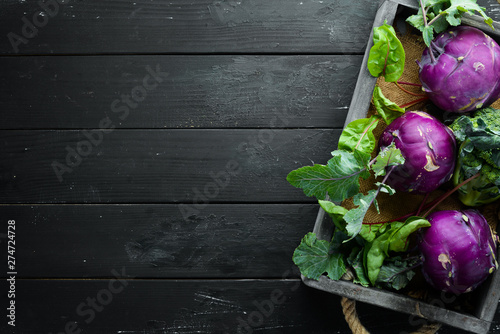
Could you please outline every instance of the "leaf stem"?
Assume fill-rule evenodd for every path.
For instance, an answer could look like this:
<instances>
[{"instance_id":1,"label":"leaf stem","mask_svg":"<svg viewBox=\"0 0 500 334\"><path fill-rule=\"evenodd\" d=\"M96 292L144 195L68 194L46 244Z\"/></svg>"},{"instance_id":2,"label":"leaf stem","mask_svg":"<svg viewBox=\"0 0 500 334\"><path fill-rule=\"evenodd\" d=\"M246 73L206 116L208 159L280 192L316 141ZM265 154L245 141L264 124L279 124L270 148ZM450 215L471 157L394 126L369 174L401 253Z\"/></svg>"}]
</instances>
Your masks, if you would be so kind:
<instances>
[{"instance_id":1,"label":"leaf stem","mask_svg":"<svg viewBox=\"0 0 500 334\"><path fill-rule=\"evenodd\" d=\"M368 207L372 205L374 202L376 198L379 194L381 190L382 186L382 184L385 184L389 176L395 168L398 165L393 165L389 170L386 174L378 187L374 196L373 197L373 198L369 204Z\"/></svg>"},{"instance_id":2,"label":"leaf stem","mask_svg":"<svg viewBox=\"0 0 500 334\"><path fill-rule=\"evenodd\" d=\"M411 95L421 97L425 97L428 95L424 94L419 94L411 92L402 87L398 82L394 82L397 87L403 91Z\"/></svg>"},{"instance_id":3,"label":"leaf stem","mask_svg":"<svg viewBox=\"0 0 500 334\"><path fill-rule=\"evenodd\" d=\"M429 197L430 193L426 193L424 198L419 207L416 213L416 216L418 216L422 210L423 208L423 207L427 201L428 197Z\"/></svg>"},{"instance_id":4,"label":"leaf stem","mask_svg":"<svg viewBox=\"0 0 500 334\"><path fill-rule=\"evenodd\" d=\"M442 17L442 16L444 12L442 12L440 13L434 17L431 21L429 21L427 25L429 26L433 24L441 17Z\"/></svg>"},{"instance_id":5,"label":"leaf stem","mask_svg":"<svg viewBox=\"0 0 500 334\"><path fill-rule=\"evenodd\" d=\"M417 211L414 211L405 215L391 220L385 221L376 222L368 223L363 222L363 224L369 225L384 224L399 221L403 221L412 216L417 215L423 210L429 209L422 217L424 218L438 205L444 200L460 188L480 175L478 172L477 174L466 180L461 183L454 188L439 197L433 201L429 203L424 204L427 198L427 196L424 200Z\"/></svg>"},{"instance_id":6,"label":"leaf stem","mask_svg":"<svg viewBox=\"0 0 500 334\"><path fill-rule=\"evenodd\" d=\"M422 87L422 84L413 83L409 82L401 81L397 81L398 84L405 85L413 86Z\"/></svg>"},{"instance_id":7,"label":"leaf stem","mask_svg":"<svg viewBox=\"0 0 500 334\"><path fill-rule=\"evenodd\" d=\"M404 108L412 106L416 104L424 101L428 99L428 97L427 96L410 102L399 106L400 108Z\"/></svg>"},{"instance_id":8,"label":"leaf stem","mask_svg":"<svg viewBox=\"0 0 500 334\"><path fill-rule=\"evenodd\" d=\"M428 6L427 10L424 6L424 2L423 0L419 0L421 7L424 24L424 29L428 27L430 25L427 20L427 12L429 8ZM429 52L432 63L435 63L436 61L432 51L432 43L431 46L429 48ZM430 21L433 23L434 21L434 19Z\"/></svg>"},{"instance_id":9,"label":"leaf stem","mask_svg":"<svg viewBox=\"0 0 500 334\"><path fill-rule=\"evenodd\" d=\"M452 189L450 190L433 202L433 204L422 217L424 218L433 210L443 201L456 191L469 182L476 178L480 176L480 173L478 173L468 179L465 180Z\"/></svg>"},{"instance_id":10,"label":"leaf stem","mask_svg":"<svg viewBox=\"0 0 500 334\"><path fill-rule=\"evenodd\" d=\"M428 25L427 20L427 16L426 18L427 12L427 10L425 9L423 0L419 0L421 7L423 17L424 25L426 26Z\"/></svg>"}]
</instances>

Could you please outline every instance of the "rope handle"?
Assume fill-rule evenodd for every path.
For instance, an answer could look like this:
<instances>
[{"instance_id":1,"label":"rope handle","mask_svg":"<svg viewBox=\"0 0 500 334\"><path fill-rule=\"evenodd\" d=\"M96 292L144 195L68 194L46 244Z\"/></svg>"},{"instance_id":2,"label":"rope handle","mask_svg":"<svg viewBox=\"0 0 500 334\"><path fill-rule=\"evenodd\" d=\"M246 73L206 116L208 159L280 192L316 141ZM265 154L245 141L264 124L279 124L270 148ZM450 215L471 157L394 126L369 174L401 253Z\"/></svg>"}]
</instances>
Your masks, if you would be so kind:
<instances>
[{"instance_id":1,"label":"rope handle","mask_svg":"<svg viewBox=\"0 0 500 334\"><path fill-rule=\"evenodd\" d=\"M364 327L360 320L356 310L356 301L342 296L341 301L342 310L346 321L353 334L370 334L368 330ZM440 328L442 324L436 323L430 323L424 325L417 330L411 334L435 334ZM348 280L353 280L353 274L348 270L341 279Z\"/></svg>"}]
</instances>

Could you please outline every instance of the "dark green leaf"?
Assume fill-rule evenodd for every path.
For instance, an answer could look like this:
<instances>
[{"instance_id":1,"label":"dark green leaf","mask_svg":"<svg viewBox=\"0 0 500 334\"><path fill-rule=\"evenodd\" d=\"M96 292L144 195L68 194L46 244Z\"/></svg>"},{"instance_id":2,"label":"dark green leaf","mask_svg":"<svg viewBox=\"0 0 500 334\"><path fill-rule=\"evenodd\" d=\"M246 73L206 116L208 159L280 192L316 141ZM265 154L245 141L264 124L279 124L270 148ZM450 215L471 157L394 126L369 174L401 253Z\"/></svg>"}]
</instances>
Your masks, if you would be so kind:
<instances>
[{"instance_id":1,"label":"dark green leaf","mask_svg":"<svg viewBox=\"0 0 500 334\"><path fill-rule=\"evenodd\" d=\"M428 46L430 46L431 43L434 38L434 30L432 26L425 26L422 31L424 43Z\"/></svg>"},{"instance_id":2,"label":"dark green leaf","mask_svg":"<svg viewBox=\"0 0 500 334\"><path fill-rule=\"evenodd\" d=\"M344 216L344 219L347 224L346 226L346 230L349 236L352 238L359 234L361 230L364 217L366 214L370 206L375 200L377 194L377 190L370 190L366 195L359 193L353 197L353 202L357 207L348 211Z\"/></svg>"},{"instance_id":3,"label":"dark green leaf","mask_svg":"<svg viewBox=\"0 0 500 334\"><path fill-rule=\"evenodd\" d=\"M288 182L294 186L302 189L307 196L314 196L319 199L324 200L328 194L333 202L340 202L355 195L359 192L359 178L368 178L370 174L366 167L370 159L370 155L359 151L349 152L341 150L332 151L333 158L328 161L327 165L323 165L317 164L300 168L289 173L287 177Z\"/></svg>"},{"instance_id":4,"label":"dark green leaf","mask_svg":"<svg viewBox=\"0 0 500 334\"><path fill-rule=\"evenodd\" d=\"M339 139L338 148L349 151L358 150L370 154L374 149L376 145L376 140L373 131L376 127L380 119L381 118L375 115L369 118L363 118L350 122L344 129Z\"/></svg>"},{"instance_id":5,"label":"dark green leaf","mask_svg":"<svg viewBox=\"0 0 500 334\"><path fill-rule=\"evenodd\" d=\"M443 11L446 15L446 20L453 26L457 26L461 24L461 17L464 13L473 14L476 12L480 14L483 18L485 23L489 24L493 29L492 23L492 19L485 14L485 8L479 6L476 0L450 0L450 6Z\"/></svg>"},{"instance_id":6,"label":"dark green leaf","mask_svg":"<svg viewBox=\"0 0 500 334\"><path fill-rule=\"evenodd\" d=\"M376 238L379 233L383 233L384 229L386 228L387 224L381 223L374 223L366 224L367 223L363 224L362 225L361 229L358 235L368 242L371 242Z\"/></svg>"},{"instance_id":7,"label":"dark green leaf","mask_svg":"<svg viewBox=\"0 0 500 334\"><path fill-rule=\"evenodd\" d=\"M409 236L420 228L430 226L430 223L426 219L419 217L410 217L404 222L394 222L390 224L390 228L386 229L377 236L371 243L367 243L365 253L366 269L370 282L375 285L384 260L389 256L389 252L401 252L406 251L408 244L408 240Z\"/></svg>"},{"instance_id":8,"label":"dark green leaf","mask_svg":"<svg viewBox=\"0 0 500 334\"><path fill-rule=\"evenodd\" d=\"M410 217L403 223L395 223L394 226L391 226L391 230L392 232L389 241L389 250L396 252L402 252L407 250L408 244L408 239L410 235L419 229L423 227L428 227L432 225L425 218L417 217Z\"/></svg>"},{"instance_id":9,"label":"dark green leaf","mask_svg":"<svg viewBox=\"0 0 500 334\"><path fill-rule=\"evenodd\" d=\"M424 31L423 30L425 26L423 16L421 12L421 11L417 14L416 14L409 16L406 20L408 23L420 31Z\"/></svg>"},{"instance_id":10,"label":"dark green leaf","mask_svg":"<svg viewBox=\"0 0 500 334\"><path fill-rule=\"evenodd\" d=\"M349 265L351 266L354 271L355 275L353 282L361 285L367 287L371 284L370 283L366 274L363 262L363 248L355 247L357 248L353 248L347 260Z\"/></svg>"},{"instance_id":11,"label":"dark green leaf","mask_svg":"<svg viewBox=\"0 0 500 334\"><path fill-rule=\"evenodd\" d=\"M394 189L388 185L380 182L376 182L375 185L380 188L380 191L388 194L392 196L393 195L396 193L395 189Z\"/></svg>"},{"instance_id":12,"label":"dark green leaf","mask_svg":"<svg viewBox=\"0 0 500 334\"><path fill-rule=\"evenodd\" d=\"M375 285L378 276L383 263L386 257L388 257L389 242L390 234L390 230L377 237L373 242L369 243L365 246L365 264L368 278L372 285Z\"/></svg>"},{"instance_id":13,"label":"dark green leaf","mask_svg":"<svg viewBox=\"0 0 500 334\"><path fill-rule=\"evenodd\" d=\"M439 5L441 5L441 7L444 5L449 5L450 0L424 0L424 7L434 7L434 8L438 6Z\"/></svg>"},{"instance_id":14,"label":"dark green leaf","mask_svg":"<svg viewBox=\"0 0 500 334\"><path fill-rule=\"evenodd\" d=\"M460 8L455 7L454 8L450 8L445 11L445 12L447 15L445 17L447 22L452 26L457 26L461 24L461 14L462 14L459 9Z\"/></svg>"},{"instance_id":15,"label":"dark green leaf","mask_svg":"<svg viewBox=\"0 0 500 334\"><path fill-rule=\"evenodd\" d=\"M438 34L445 31L445 30L449 28L449 24L445 17L444 16L440 16L433 24L434 31Z\"/></svg>"},{"instance_id":16,"label":"dark green leaf","mask_svg":"<svg viewBox=\"0 0 500 334\"><path fill-rule=\"evenodd\" d=\"M398 257L387 258L384 262L380 269L377 279L376 284L383 287L399 290L407 286L407 285L415 275L415 272L411 269L418 263L418 259L404 260L397 256Z\"/></svg>"},{"instance_id":17,"label":"dark green leaf","mask_svg":"<svg viewBox=\"0 0 500 334\"><path fill-rule=\"evenodd\" d=\"M318 202L320 206L331 218L335 225L336 226L344 231L345 227L344 216L348 211L347 209L330 201L324 200L319 200Z\"/></svg>"},{"instance_id":18,"label":"dark green leaf","mask_svg":"<svg viewBox=\"0 0 500 334\"><path fill-rule=\"evenodd\" d=\"M405 110L384 96L380 87L376 86L373 93L373 103L376 109L378 114L383 118L387 125L388 125L395 119L403 114Z\"/></svg>"},{"instance_id":19,"label":"dark green leaf","mask_svg":"<svg viewBox=\"0 0 500 334\"><path fill-rule=\"evenodd\" d=\"M480 14L488 25L493 29L493 20L485 14L485 8L479 6L476 0L424 0L423 4L426 9L426 18L428 25L425 24L423 13L421 7L417 14L408 17L407 22L422 32L424 41L427 46L429 47L434 35L434 32L439 33L445 31L450 25L457 26L461 24L461 19L464 13L473 14L476 12Z\"/></svg>"},{"instance_id":20,"label":"dark green leaf","mask_svg":"<svg viewBox=\"0 0 500 334\"><path fill-rule=\"evenodd\" d=\"M315 234L310 232L304 236L301 243L296 249L293 255L293 261L298 266L301 273L308 278L318 280L324 272L332 279L339 280L346 271L345 264L342 253L338 251L339 244L342 244L342 240L346 235L339 232L334 235L334 239L330 242L323 240L318 240Z\"/></svg>"},{"instance_id":21,"label":"dark green leaf","mask_svg":"<svg viewBox=\"0 0 500 334\"><path fill-rule=\"evenodd\" d=\"M471 146L468 151L470 152L473 147L486 151L488 150L497 149L500 147L500 132L490 128L482 118L478 118L475 124L469 116L461 116L455 120L453 126L453 131L457 139L461 141L469 140Z\"/></svg>"},{"instance_id":22,"label":"dark green leaf","mask_svg":"<svg viewBox=\"0 0 500 334\"><path fill-rule=\"evenodd\" d=\"M376 77L383 76L387 82L397 81L403 73L405 58L405 53L401 43L397 37L393 27L385 23L382 26L373 28L373 45L370 50L367 66L372 76Z\"/></svg>"},{"instance_id":23,"label":"dark green leaf","mask_svg":"<svg viewBox=\"0 0 500 334\"><path fill-rule=\"evenodd\" d=\"M371 169L374 172L376 176L382 176L386 174L386 167L399 165L404 164L405 160L400 150L396 148L395 144L391 143L390 145L386 147L377 155L375 163L372 164Z\"/></svg>"}]
</instances>

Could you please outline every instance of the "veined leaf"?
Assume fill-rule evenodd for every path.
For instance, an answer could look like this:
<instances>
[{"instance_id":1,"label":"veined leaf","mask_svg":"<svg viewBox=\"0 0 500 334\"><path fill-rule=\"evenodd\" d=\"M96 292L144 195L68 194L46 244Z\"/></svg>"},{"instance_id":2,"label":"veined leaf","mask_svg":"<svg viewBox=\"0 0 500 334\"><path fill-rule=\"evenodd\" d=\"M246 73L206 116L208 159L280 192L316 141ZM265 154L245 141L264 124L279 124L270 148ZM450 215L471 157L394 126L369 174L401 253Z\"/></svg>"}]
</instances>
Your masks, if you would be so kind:
<instances>
[{"instance_id":1,"label":"veined leaf","mask_svg":"<svg viewBox=\"0 0 500 334\"><path fill-rule=\"evenodd\" d=\"M415 14L410 16L406 19L406 23L407 22L415 28L419 30L419 31L423 31L425 24L421 10L420 10L418 14Z\"/></svg>"},{"instance_id":2,"label":"veined leaf","mask_svg":"<svg viewBox=\"0 0 500 334\"><path fill-rule=\"evenodd\" d=\"M428 227L432 225L425 218L419 217L410 217L403 223L396 224L390 229L395 231L390 235L389 246L389 250L396 252L402 252L407 250L408 244L408 237L414 232L423 227Z\"/></svg>"},{"instance_id":3,"label":"veined leaf","mask_svg":"<svg viewBox=\"0 0 500 334\"><path fill-rule=\"evenodd\" d=\"M476 12L480 14L488 25L493 29L493 20L485 14L485 8L478 5L476 0L423 0L423 5L425 9L426 19L429 25L426 26L424 19L424 15L421 8L419 9L418 13L407 18L407 22L422 32L425 44L429 47L435 33L439 33L444 31L450 26L457 26L461 24L461 19L464 13L473 14Z\"/></svg>"},{"instance_id":4,"label":"veined leaf","mask_svg":"<svg viewBox=\"0 0 500 334\"><path fill-rule=\"evenodd\" d=\"M360 151L371 154L376 145L376 140L373 131L376 127L381 117L375 115L368 118L363 118L350 122L344 129L339 139L338 148L349 151L359 150Z\"/></svg>"},{"instance_id":5,"label":"veined leaf","mask_svg":"<svg viewBox=\"0 0 500 334\"><path fill-rule=\"evenodd\" d=\"M382 176L386 174L386 167L404 164L405 160L400 150L396 148L395 144L391 143L390 145L381 150L379 154L377 155L376 160L374 164L372 164L371 168L374 172L376 176Z\"/></svg>"},{"instance_id":6,"label":"veined leaf","mask_svg":"<svg viewBox=\"0 0 500 334\"><path fill-rule=\"evenodd\" d=\"M399 290L407 286L408 284L415 275L415 272L410 269L418 263L418 259L403 259L399 256L385 259L383 264L380 269L377 279L376 284L379 286L395 289L395 290Z\"/></svg>"},{"instance_id":7,"label":"veined leaf","mask_svg":"<svg viewBox=\"0 0 500 334\"><path fill-rule=\"evenodd\" d=\"M375 200L377 194L377 190L370 190L366 195L359 193L353 198L353 202L357 207L348 211L344 216L344 219L347 224L346 226L346 230L349 236L352 238L359 234L362 228L363 220L370 206Z\"/></svg>"},{"instance_id":8,"label":"veined leaf","mask_svg":"<svg viewBox=\"0 0 500 334\"><path fill-rule=\"evenodd\" d=\"M443 32L447 29L449 28L449 24L445 17L441 15L440 16L440 17L436 19L432 25L435 33L439 34L439 33Z\"/></svg>"},{"instance_id":9,"label":"veined leaf","mask_svg":"<svg viewBox=\"0 0 500 334\"><path fill-rule=\"evenodd\" d=\"M427 26L422 29L424 43L428 46L430 46L431 43L434 38L434 30L432 26Z\"/></svg>"},{"instance_id":10,"label":"veined leaf","mask_svg":"<svg viewBox=\"0 0 500 334\"><path fill-rule=\"evenodd\" d=\"M333 202L340 202L347 198L351 197L359 192L359 177L366 179L370 176L367 166L370 158L369 154L359 151L349 152L341 150L337 150L332 152L333 157L328 161L327 165L323 165L317 164L300 168L289 173L287 177L288 182L294 186L302 189L307 196L315 196L317 199L324 200L328 194Z\"/></svg>"},{"instance_id":11,"label":"veined leaf","mask_svg":"<svg viewBox=\"0 0 500 334\"><path fill-rule=\"evenodd\" d=\"M400 107L396 104L384 96L380 87L376 86L373 93L373 103L376 109L378 114L383 118L388 126L393 120L402 115L405 111L405 109Z\"/></svg>"},{"instance_id":12,"label":"veined leaf","mask_svg":"<svg viewBox=\"0 0 500 334\"><path fill-rule=\"evenodd\" d=\"M319 200L318 202L323 210L328 213L337 228L345 231L346 225L344 218L345 214L350 211L349 210L341 206L331 202L327 201ZM381 224L362 224L361 231L360 229L359 235L363 240L371 242L376 237L378 232L383 232L387 224L379 223Z\"/></svg>"},{"instance_id":13,"label":"veined leaf","mask_svg":"<svg viewBox=\"0 0 500 334\"><path fill-rule=\"evenodd\" d=\"M467 116L461 116L454 121L453 132L458 140L470 143L470 147L465 151L471 152L473 148L475 148L486 151L498 149L500 146L500 132L490 127L486 124L485 120L479 117L475 121L475 125L471 118ZM490 113L497 112L497 110L491 107L480 110L485 111Z\"/></svg>"},{"instance_id":14,"label":"veined leaf","mask_svg":"<svg viewBox=\"0 0 500 334\"><path fill-rule=\"evenodd\" d=\"M438 5L444 5L450 2L450 0L424 0L424 7L434 7Z\"/></svg>"},{"instance_id":15,"label":"veined leaf","mask_svg":"<svg viewBox=\"0 0 500 334\"><path fill-rule=\"evenodd\" d=\"M318 240L315 234L311 232L306 234L299 245L294 252L293 257L294 263L298 266L301 273L308 278L318 280L325 271L330 279L339 280L346 271L343 255L338 251L338 247L342 244L342 240L345 235L340 232L336 232L331 242L324 240Z\"/></svg>"},{"instance_id":16,"label":"veined leaf","mask_svg":"<svg viewBox=\"0 0 500 334\"><path fill-rule=\"evenodd\" d=\"M365 246L365 264L369 281L375 286L380 270L385 259L388 255L390 232L390 230L380 235L370 243Z\"/></svg>"},{"instance_id":17,"label":"veined leaf","mask_svg":"<svg viewBox=\"0 0 500 334\"><path fill-rule=\"evenodd\" d=\"M375 77L383 76L387 82L393 82L398 80L401 76L404 70L405 52L401 43L397 37L393 27L385 23L382 26L373 28L373 45L370 50L367 66L371 75Z\"/></svg>"},{"instance_id":18,"label":"veined leaf","mask_svg":"<svg viewBox=\"0 0 500 334\"><path fill-rule=\"evenodd\" d=\"M369 223L371 224L362 224L361 231L360 229L359 236L362 237L365 241L369 242L372 242L378 235L384 231L388 224L378 223L380 224Z\"/></svg>"},{"instance_id":19,"label":"veined leaf","mask_svg":"<svg viewBox=\"0 0 500 334\"><path fill-rule=\"evenodd\" d=\"M318 202L320 206L330 217L334 223L336 227L337 227L343 230L345 229L345 223L343 218L344 216L348 211L347 209L330 201L324 200L318 200Z\"/></svg>"},{"instance_id":20,"label":"veined leaf","mask_svg":"<svg viewBox=\"0 0 500 334\"><path fill-rule=\"evenodd\" d=\"M388 228L370 243L365 246L365 264L370 282L375 285L380 271L385 259L389 256L389 252L401 252L406 251L408 244L408 240L409 236L420 228L430 226L430 223L426 219L419 217L410 217L404 222L394 222L390 224L390 228Z\"/></svg>"},{"instance_id":21,"label":"veined leaf","mask_svg":"<svg viewBox=\"0 0 500 334\"><path fill-rule=\"evenodd\" d=\"M486 23L492 28L493 28L492 24L493 20L485 14L485 7L480 7L475 0L450 0L450 6L443 11L446 15L446 20L453 26L457 26L461 24L461 17L463 13L474 14L475 11L480 14L483 18L485 23Z\"/></svg>"},{"instance_id":22,"label":"veined leaf","mask_svg":"<svg viewBox=\"0 0 500 334\"><path fill-rule=\"evenodd\" d=\"M380 182L376 182L375 185L380 188L380 191L386 193L390 195L394 195L396 193L395 189L394 189L388 185Z\"/></svg>"},{"instance_id":23,"label":"veined leaf","mask_svg":"<svg viewBox=\"0 0 500 334\"><path fill-rule=\"evenodd\" d=\"M355 247L351 252L351 253L347 259L348 263L353 269L356 277L352 282L360 284L363 286L368 287L370 284L364 268L363 255L363 249L359 249L359 247Z\"/></svg>"}]
</instances>

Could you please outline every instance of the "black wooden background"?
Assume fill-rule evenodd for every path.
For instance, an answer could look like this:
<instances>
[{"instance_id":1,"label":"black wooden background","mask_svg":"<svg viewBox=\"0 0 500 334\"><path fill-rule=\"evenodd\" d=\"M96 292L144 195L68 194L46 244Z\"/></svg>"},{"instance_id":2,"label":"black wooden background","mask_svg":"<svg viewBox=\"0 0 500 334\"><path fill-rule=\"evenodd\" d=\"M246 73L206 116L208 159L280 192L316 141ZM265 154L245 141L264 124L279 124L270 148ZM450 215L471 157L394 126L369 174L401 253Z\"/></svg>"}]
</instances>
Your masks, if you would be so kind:
<instances>
[{"instance_id":1,"label":"black wooden background","mask_svg":"<svg viewBox=\"0 0 500 334\"><path fill-rule=\"evenodd\" d=\"M290 257L303 235L312 229L318 208L316 202L285 182L288 171L313 163L324 163L335 146L344 122L378 3L372 0L180 0L165 1L77 0L0 0L0 219L1 333L345 333L350 333L342 314L339 297L304 287ZM359 304L360 319L374 333L403 333L417 328L422 322L407 315ZM8 225L15 225L15 268L7 268ZM479 0L493 19L500 20L500 5L494 0ZM9 325L9 302L15 300L15 327ZM500 312L492 326L492 333L500 333ZM444 328L439 333L458 333L458 329ZM15 269L15 286L7 280ZM7 296L14 288L16 297Z\"/></svg>"}]
</instances>

